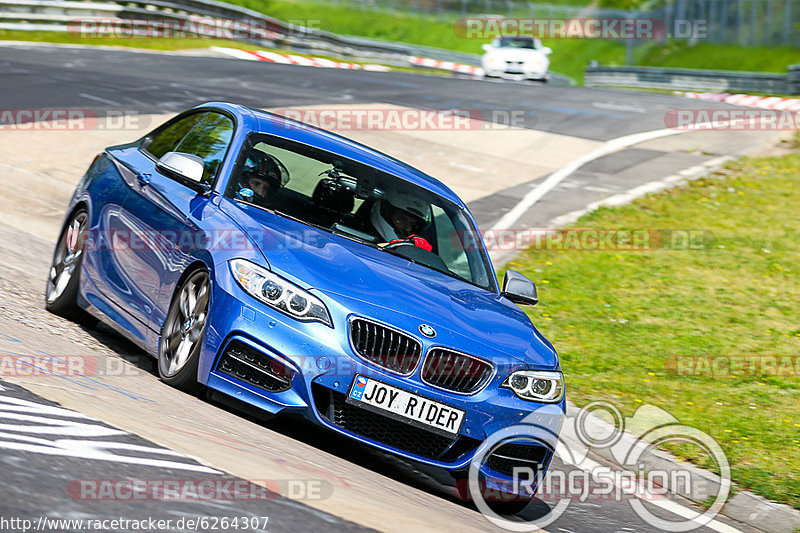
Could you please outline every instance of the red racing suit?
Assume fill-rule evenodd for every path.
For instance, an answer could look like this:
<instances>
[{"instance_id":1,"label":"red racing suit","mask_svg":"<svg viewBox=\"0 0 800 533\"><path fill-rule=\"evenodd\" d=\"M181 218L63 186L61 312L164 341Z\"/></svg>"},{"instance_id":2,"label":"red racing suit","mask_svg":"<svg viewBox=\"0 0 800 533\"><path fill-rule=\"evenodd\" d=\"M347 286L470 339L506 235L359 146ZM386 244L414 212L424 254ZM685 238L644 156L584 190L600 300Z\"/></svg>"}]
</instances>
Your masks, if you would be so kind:
<instances>
[{"instance_id":1,"label":"red racing suit","mask_svg":"<svg viewBox=\"0 0 800 533\"><path fill-rule=\"evenodd\" d=\"M428 251L432 251L432 246L425 238L412 234L405 238L401 239L400 238L390 241L389 244L394 244L406 242L413 244L418 247L422 248Z\"/></svg>"}]
</instances>

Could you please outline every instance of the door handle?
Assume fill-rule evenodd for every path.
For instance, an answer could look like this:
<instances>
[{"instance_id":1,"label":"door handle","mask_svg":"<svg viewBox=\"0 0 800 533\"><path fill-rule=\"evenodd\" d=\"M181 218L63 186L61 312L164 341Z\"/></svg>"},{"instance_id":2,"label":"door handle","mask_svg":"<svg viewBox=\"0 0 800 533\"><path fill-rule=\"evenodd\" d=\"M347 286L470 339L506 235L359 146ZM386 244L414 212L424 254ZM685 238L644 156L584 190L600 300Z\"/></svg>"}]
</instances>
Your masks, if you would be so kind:
<instances>
[{"instance_id":1,"label":"door handle","mask_svg":"<svg viewBox=\"0 0 800 533\"><path fill-rule=\"evenodd\" d=\"M148 173L141 173L137 175L137 181L139 182L140 186L145 186L149 184L150 183L151 175Z\"/></svg>"}]
</instances>

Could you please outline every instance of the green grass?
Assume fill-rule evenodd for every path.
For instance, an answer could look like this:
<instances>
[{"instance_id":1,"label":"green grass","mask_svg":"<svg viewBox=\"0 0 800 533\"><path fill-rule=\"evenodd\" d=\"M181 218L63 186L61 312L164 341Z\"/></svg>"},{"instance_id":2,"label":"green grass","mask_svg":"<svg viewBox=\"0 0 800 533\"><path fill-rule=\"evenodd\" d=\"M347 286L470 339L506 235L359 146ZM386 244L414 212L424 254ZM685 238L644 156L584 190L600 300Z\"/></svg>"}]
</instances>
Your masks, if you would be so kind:
<instances>
[{"instance_id":1,"label":"green grass","mask_svg":"<svg viewBox=\"0 0 800 533\"><path fill-rule=\"evenodd\" d=\"M10 30L0 30L0 40L87 45L96 45L168 51L192 50L205 49L212 46L239 48L245 47L251 50L261 50L287 54L286 50L265 47L249 44L244 45L240 42L218 39L203 38L193 39L171 38L114 38L88 39L75 37L65 33L41 31L33 32ZM434 75L450 75L447 72L410 66L391 66L391 71L423 73ZM312 54L315 57L358 64L373 64L376 62L370 62L346 60L336 57L317 54Z\"/></svg>"},{"instance_id":2,"label":"green grass","mask_svg":"<svg viewBox=\"0 0 800 533\"><path fill-rule=\"evenodd\" d=\"M453 30L453 22L446 22L433 17L409 14L368 11L328 3L286 0L229 0L233 3L285 20L297 20L309 25L340 34L363 36L383 40L405 42L479 54L485 41L459 38ZM756 47L752 48L702 43L689 48L683 41L663 45L651 43L635 47L633 57L634 65L774 72L785 73L788 65L798 62L799 51L789 47ZM618 41L580 40L546 40L545 45L552 47L551 66L554 71L570 76L582 83L584 70L589 60L596 60L605 65L625 65L626 44Z\"/></svg>"},{"instance_id":3,"label":"green grass","mask_svg":"<svg viewBox=\"0 0 800 533\"><path fill-rule=\"evenodd\" d=\"M637 64L659 67L689 68L768 72L786 74L787 66L800 62L800 50L789 47L756 47L746 48L721 44L703 43L690 47L684 42L672 42L666 46L658 46L653 43L637 48L633 58Z\"/></svg>"},{"instance_id":4,"label":"green grass","mask_svg":"<svg viewBox=\"0 0 800 533\"><path fill-rule=\"evenodd\" d=\"M230 2L280 19L341 34L368 37L381 40L404 42L477 54L482 53L481 47L486 41L461 38L454 32L453 24L458 17L445 21L436 17L397 12L362 10L356 7L322 2L289 0L230 0ZM690 47L684 42L673 42L668 44L648 43L635 47L633 55L633 65L755 71L785 73L787 66L798 62L799 50L787 47L757 47L753 48L703 43ZM597 60L603 65L617 66L626 64L626 44L620 41L562 39L544 42L553 49L550 65L554 71L572 77L581 85L585 67L590 60ZM50 32L35 32L36 39L22 37L20 32L0 32L0 38L83 44L103 44L170 50L218 45L231 46L230 42L214 42L198 39L83 39ZM580 0L565 0L563 3L588 3ZM523 9L518 16L528 17L527 11Z\"/></svg>"},{"instance_id":5,"label":"green grass","mask_svg":"<svg viewBox=\"0 0 800 533\"><path fill-rule=\"evenodd\" d=\"M200 38L196 39L168 38L82 38L63 32L37 31L0 30L0 40L29 41L48 43L113 46L128 47L155 50L177 50L206 48L212 46L241 47L241 43L229 40Z\"/></svg>"},{"instance_id":6,"label":"green grass","mask_svg":"<svg viewBox=\"0 0 800 533\"><path fill-rule=\"evenodd\" d=\"M683 230L704 230L710 237L704 250L658 249L634 252L528 250L508 266L521 271L538 283L540 304L529 312L534 322L559 350L571 400L582 406L597 399L615 402L628 415L644 403L662 407L684 423L705 431L719 442L729 458L735 484L776 501L800 507L800 368L792 375L685 376L670 369L671 356L800 355L800 325L797 308L800 296L800 157L800 153L778 158L744 159L733 162L710 177L615 208L603 208L581 218L576 228ZM705 467L714 466L679 446L672 451Z\"/></svg>"}]
</instances>

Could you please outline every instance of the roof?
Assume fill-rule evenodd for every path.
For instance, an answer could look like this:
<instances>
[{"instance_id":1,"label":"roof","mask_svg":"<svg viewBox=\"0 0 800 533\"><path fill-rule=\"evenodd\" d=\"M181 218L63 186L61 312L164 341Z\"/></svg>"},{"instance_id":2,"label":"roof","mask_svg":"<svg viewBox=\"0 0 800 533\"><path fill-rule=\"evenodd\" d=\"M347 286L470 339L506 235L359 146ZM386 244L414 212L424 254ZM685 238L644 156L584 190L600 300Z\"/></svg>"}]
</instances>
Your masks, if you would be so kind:
<instances>
[{"instance_id":1,"label":"roof","mask_svg":"<svg viewBox=\"0 0 800 533\"><path fill-rule=\"evenodd\" d=\"M250 127L253 131L272 135L315 147L372 167L429 190L461 206L465 205L452 190L440 181L407 164L379 151L337 134L275 114L241 105L222 102L211 102L197 107L215 107L224 109L236 115L239 123L246 124L256 120ZM286 127L287 121L290 121L298 127Z\"/></svg>"}]
</instances>

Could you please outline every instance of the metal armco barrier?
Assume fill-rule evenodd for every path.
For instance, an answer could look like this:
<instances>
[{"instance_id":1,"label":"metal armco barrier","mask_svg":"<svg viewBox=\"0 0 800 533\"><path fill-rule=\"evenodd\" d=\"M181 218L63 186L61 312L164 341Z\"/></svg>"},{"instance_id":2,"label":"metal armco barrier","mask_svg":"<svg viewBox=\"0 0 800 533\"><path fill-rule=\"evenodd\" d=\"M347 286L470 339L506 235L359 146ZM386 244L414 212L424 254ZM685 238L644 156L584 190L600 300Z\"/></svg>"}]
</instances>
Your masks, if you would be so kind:
<instances>
[{"instance_id":1,"label":"metal armco barrier","mask_svg":"<svg viewBox=\"0 0 800 533\"><path fill-rule=\"evenodd\" d=\"M351 59L380 60L387 64L408 65L408 56L423 56L439 60L474 65L480 65L480 55L401 43L387 42L358 37L343 36L314 28L293 25L252 10L212 0L140 0L112 2L94 2L43 0L0 0L0 29L68 31L70 25L82 19L155 19L185 21L197 16L233 20L260 21L259 27L265 27L275 34L266 39L239 39L244 41L265 46L273 46L315 53L333 55Z\"/></svg>"},{"instance_id":2,"label":"metal armco barrier","mask_svg":"<svg viewBox=\"0 0 800 533\"><path fill-rule=\"evenodd\" d=\"M800 94L800 65L791 66L788 74L690 69L675 69L625 66L621 67L608 67L591 65L585 71L584 82L586 86L603 87L622 87L696 91L705 91L735 93Z\"/></svg>"},{"instance_id":3,"label":"metal armco barrier","mask_svg":"<svg viewBox=\"0 0 800 533\"><path fill-rule=\"evenodd\" d=\"M788 85L788 94L800 94L800 64L796 64L788 67L787 81Z\"/></svg>"},{"instance_id":4,"label":"metal armco barrier","mask_svg":"<svg viewBox=\"0 0 800 533\"><path fill-rule=\"evenodd\" d=\"M264 38L234 38L233 40L306 53L333 56L344 60L377 61L387 65L408 66L412 57L426 57L442 62L476 66L480 66L480 55L403 43L381 41L360 37L339 35L327 31L291 24L252 10L213 0L119 0L115 2L105 2L58 0L0 0L0 29L10 29L36 31L80 31L80 21L114 22L152 20L187 22L203 17L217 20L250 22L254 28L267 30ZM550 82L555 85L575 85L575 81L569 77L551 71Z\"/></svg>"}]
</instances>

